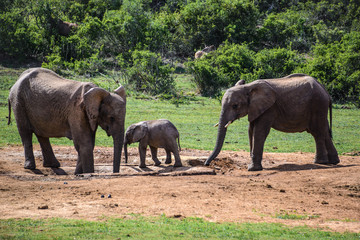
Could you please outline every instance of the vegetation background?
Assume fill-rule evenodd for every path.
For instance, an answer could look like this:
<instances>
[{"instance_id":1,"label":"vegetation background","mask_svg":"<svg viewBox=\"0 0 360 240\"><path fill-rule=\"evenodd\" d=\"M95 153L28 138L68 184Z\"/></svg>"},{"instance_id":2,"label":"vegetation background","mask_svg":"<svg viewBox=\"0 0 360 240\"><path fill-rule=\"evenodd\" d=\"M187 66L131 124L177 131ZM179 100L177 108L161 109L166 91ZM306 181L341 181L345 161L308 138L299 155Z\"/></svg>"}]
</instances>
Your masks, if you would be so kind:
<instances>
[{"instance_id":1,"label":"vegetation background","mask_svg":"<svg viewBox=\"0 0 360 240\"><path fill-rule=\"evenodd\" d=\"M187 0L2 0L0 4L0 57L7 57L9 64L19 60L34 59L44 66L62 74L76 74L89 77L101 74L110 75L133 91L168 98L179 97L182 93L176 90L172 73L188 72L193 75L193 80L201 94L205 96L220 96L222 90L234 84L240 79L244 79L248 82L261 78L281 77L296 72L310 74L323 83L336 102L350 102L360 107L360 18L360 4L357 0ZM193 57L195 52L213 44L217 49L201 59L194 61ZM77 24L67 36L61 35L59 29L59 21L65 21Z\"/></svg>"}]
</instances>

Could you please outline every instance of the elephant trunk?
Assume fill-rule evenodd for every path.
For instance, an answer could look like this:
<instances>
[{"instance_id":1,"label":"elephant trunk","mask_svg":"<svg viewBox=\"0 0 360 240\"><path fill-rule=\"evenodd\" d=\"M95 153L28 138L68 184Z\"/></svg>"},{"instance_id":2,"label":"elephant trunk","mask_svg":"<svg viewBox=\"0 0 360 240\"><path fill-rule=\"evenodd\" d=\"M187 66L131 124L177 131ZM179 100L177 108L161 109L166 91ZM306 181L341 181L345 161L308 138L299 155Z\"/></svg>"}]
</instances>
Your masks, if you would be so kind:
<instances>
[{"instance_id":1,"label":"elephant trunk","mask_svg":"<svg viewBox=\"0 0 360 240\"><path fill-rule=\"evenodd\" d=\"M126 139L125 138L124 144L124 148L125 162L126 164L128 161L128 156L127 147L128 143Z\"/></svg>"},{"instance_id":2,"label":"elephant trunk","mask_svg":"<svg viewBox=\"0 0 360 240\"><path fill-rule=\"evenodd\" d=\"M113 173L119 173L120 169L120 165L121 155L124 139L123 133L113 137L114 146L114 150L113 167Z\"/></svg>"},{"instance_id":3,"label":"elephant trunk","mask_svg":"<svg viewBox=\"0 0 360 240\"><path fill-rule=\"evenodd\" d=\"M226 122L221 119L220 118L220 122L218 126L218 132L216 144L214 149L212 153L205 162L205 166L209 166L211 161L215 158L217 157L221 150L223 145L227 130Z\"/></svg>"}]
</instances>

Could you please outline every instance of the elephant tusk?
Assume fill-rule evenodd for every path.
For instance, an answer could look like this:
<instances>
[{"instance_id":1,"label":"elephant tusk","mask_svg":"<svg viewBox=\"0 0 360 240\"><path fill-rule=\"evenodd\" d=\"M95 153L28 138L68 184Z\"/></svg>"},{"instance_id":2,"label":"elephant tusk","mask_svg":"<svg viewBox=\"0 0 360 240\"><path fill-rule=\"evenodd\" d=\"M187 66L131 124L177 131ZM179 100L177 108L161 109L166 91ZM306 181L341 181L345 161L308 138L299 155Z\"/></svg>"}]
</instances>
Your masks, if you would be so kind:
<instances>
[{"instance_id":1,"label":"elephant tusk","mask_svg":"<svg viewBox=\"0 0 360 240\"><path fill-rule=\"evenodd\" d=\"M226 129L232 122L233 121L229 121L225 126Z\"/></svg>"},{"instance_id":2,"label":"elephant tusk","mask_svg":"<svg viewBox=\"0 0 360 240\"><path fill-rule=\"evenodd\" d=\"M217 123L212 127L218 127L219 123Z\"/></svg>"}]
</instances>

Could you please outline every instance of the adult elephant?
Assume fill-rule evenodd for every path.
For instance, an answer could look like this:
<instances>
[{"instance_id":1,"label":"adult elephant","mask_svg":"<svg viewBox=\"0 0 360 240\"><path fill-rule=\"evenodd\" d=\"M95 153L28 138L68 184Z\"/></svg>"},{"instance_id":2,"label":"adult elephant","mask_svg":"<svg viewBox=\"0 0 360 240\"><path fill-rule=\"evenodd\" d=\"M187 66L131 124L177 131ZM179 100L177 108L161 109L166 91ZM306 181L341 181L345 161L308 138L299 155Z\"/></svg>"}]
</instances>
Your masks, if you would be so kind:
<instances>
[{"instance_id":1,"label":"adult elephant","mask_svg":"<svg viewBox=\"0 0 360 240\"><path fill-rule=\"evenodd\" d=\"M88 173L94 172L94 163L93 152L95 141L95 136L98 124L106 131L107 135L113 137L114 147L113 172L119 172L121 154L124 136L124 124L126 109L126 96L124 87L120 87L111 93L88 82L81 82L65 79L61 77L52 71L42 68L33 68L25 71L19 78L10 90L9 99L9 125L11 121L11 108L13 109L19 133L24 147L25 155L25 161L24 168L29 169L36 169L33 151L32 140L33 132L36 136L41 146L44 167L60 167L60 163L56 159L49 141L49 137L66 137L73 140L78 156L75 174Z\"/></svg>"},{"instance_id":2,"label":"adult elephant","mask_svg":"<svg viewBox=\"0 0 360 240\"><path fill-rule=\"evenodd\" d=\"M264 169L261 164L264 144L271 128L285 132L300 132L307 131L315 138L316 146L316 150L315 163L322 164L338 164L339 160L338 155L331 138L332 112L332 104L330 96L321 84L313 77L303 74L294 74L283 78L258 80L245 85L243 80L239 81L235 86L227 90L222 99L222 109L218 126L218 132L216 145L212 153L206 161L204 165L209 165L212 160L217 156L222 148L228 126L235 120L248 115L249 126L248 130L250 145L251 162L248 167L248 171L256 171ZM328 109L330 109L330 127L327 119L328 113Z\"/></svg>"}]
</instances>

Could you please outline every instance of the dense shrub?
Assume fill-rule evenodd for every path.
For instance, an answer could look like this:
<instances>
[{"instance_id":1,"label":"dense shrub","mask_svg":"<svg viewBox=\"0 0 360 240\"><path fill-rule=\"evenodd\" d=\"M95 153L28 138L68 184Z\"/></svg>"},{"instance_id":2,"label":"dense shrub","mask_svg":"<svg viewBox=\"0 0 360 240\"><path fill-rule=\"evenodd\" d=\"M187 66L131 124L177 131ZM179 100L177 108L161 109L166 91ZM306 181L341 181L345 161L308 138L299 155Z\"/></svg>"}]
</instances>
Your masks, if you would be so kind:
<instances>
[{"instance_id":1,"label":"dense shrub","mask_svg":"<svg viewBox=\"0 0 360 240\"><path fill-rule=\"evenodd\" d=\"M170 66L163 63L159 55L146 50L136 50L132 52L130 62L125 62L121 55L118 57L119 63L124 69L127 82L129 87L136 91L143 92L153 95L170 94L174 93L174 89L175 85L173 76L170 74L174 71Z\"/></svg>"},{"instance_id":2,"label":"dense shrub","mask_svg":"<svg viewBox=\"0 0 360 240\"><path fill-rule=\"evenodd\" d=\"M258 79L274 78L278 78L286 76L295 72L298 68L302 67L305 63L305 58L301 55L294 51L283 48L275 48L273 49L265 49L258 52L255 56L255 62L254 72L253 76Z\"/></svg>"},{"instance_id":3,"label":"dense shrub","mask_svg":"<svg viewBox=\"0 0 360 240\"><path fill-rule=\"evenodd\" d=\"M225 44L215 51L207 55L203 58L188 62L188 71L193 74L195 83L199 89L201 94L205 96L210 96L219 94L222 89L227 88L234 85L238 80L243 79L249 82L258 79L282 77L294 73L295 69L301 67L305 62L305 58L295 51L281 48L263 50L257 53L249 49L248 45L230 44Z\"/></svg>"},{"instance_id":4,"label":"dense shrub","mask_svg":"<svg viewBox=\"0 0 360 240\"><path fill-rule=\"evenodd\" d=\"M313 23L308 13L304 11L299 11L289 10L284 12L278 13L273 13L268 15L264 22L262 26L260 26L257 32L258 44L257 48L274 48L278 47L285 48L289 46L293 49L303 52L308 52L315 41L312 25Z\"/></svg>"},{"instance_id":5,"label":"dense shrub","mask_svg":"<svg viewBox=\"0 0 360 240\"><path fill-rule=\"evenodd\" d=\"M312 59L309 60L307 65L301 71L305 72L319 79L327 89L335 101L353 101L359 108L360 106L360 48L360 32L353 32L344 36L341 41L331 44L317 44L312 54Z\"/></svg>"},{"instance_id":6,"label":"dense shrub","mask_svg":"<svg viewBox=\"0 0 360 240\"><path fill-rule=\"evenodd\" d=\"M179 32L184 40L185 43L189 45L190 49L199 49L204 47L204 45L218 45L227 40L234 42L252 41L254 37L258 15L258 11L257 10L251 1L243 1L237 0L233 1L229 0L197 0L195 1L191 1L181 10L179 18Z\"/></svg>"},{"instance_id":7,"label":"dense shrub","mask_svg":"<svg viewBox=\"0 0 360 240\"><path fill-rule=\"evenodd\" d=\"M24 10L17 8L10 12L6 12L0 13L0 52L6 53L9 55L22 57L31 56L35 55L37 48L36 44L38 36L34 30L35 26L30 24L23 16Z\"/></svg>"},{"instance_id":8,"label":"dense shrub","mask_svg":"<svg viewBox=\"0 0 360 240\"><path fill-rule=\"evenodd\" d=\"M250 79L255 65L254 57L256 53L249 49L247 45L229 44L228 43L221 46L215 51L210 53L204 57L187 63L187 70L194 75L194 81L200 91L201 94L205 96L211 96L218 95L222 89L227 88L233 85L242 78Z\"/></svg>"},{"instance_id":9,"label":"dense shrub","mask_svg":"<svg viewBox=\"0 0 360 240\"><path fill-rule=\"evenodd\" d=\"M359 87L358 86L360 62L356 51L358 44L356 39L360 30L360 6L356 0L321 0L317 1L295 0L179 0L15 0L1 0L0 5L0 55L9 55L17 59L30 57L43 62L43 66L59 71L66 69L73 70L80 74L95 74L99 71L113 70L119 68L117 56L121 56L122 62L129 68L133 67L135 52L152 53L165 62L185 61L207 45L215 45L216 51L197 61L189 61L188 68L193 75L201 93L208 96L218 94L220 89L228 87L241 78L250 81L259 78L279 77L294 72L306 72L319 78L324 84L336 101L350 101L358 102ZM67 36L62 36L57 29L58 20L75 23L79 26Z\"/></svg>"}]
</instances>

